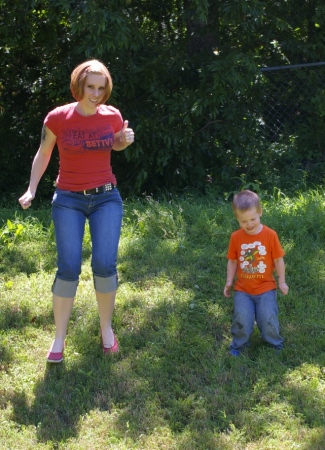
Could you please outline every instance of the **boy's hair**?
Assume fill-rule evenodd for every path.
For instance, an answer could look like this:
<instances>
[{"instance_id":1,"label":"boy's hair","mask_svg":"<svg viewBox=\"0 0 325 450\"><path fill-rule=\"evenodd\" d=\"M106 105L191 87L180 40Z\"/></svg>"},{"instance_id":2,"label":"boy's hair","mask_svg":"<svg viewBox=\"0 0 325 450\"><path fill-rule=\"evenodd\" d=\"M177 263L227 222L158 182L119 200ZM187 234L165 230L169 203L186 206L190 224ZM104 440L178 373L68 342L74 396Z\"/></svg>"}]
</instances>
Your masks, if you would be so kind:
<instances>
[{"instance_id":1,"label":"boy's hair","mask_svg":"<svg viewBox=\"0 0 325 450\"><path fill-rule=\"evenodd\" d=\"M262 210L259 196L255 193L249 190L244 190L234 195L232 206L235 213L237 209L238 210L243 212L255 207L258 212Z\"/></svg>"},{"instance_id":2,"label":"boy's hair","mask_svg":"<svg viewBox=\"0 0 325 450\"><path fill-rule=\"evenodd\" d=\"M106 102L110 96L112 91L113 85L111 76L108 70L101 61L94 59L85 62L79 65L72 71L71 76L70 89L73 96L75 100L79 101L83 98L84 94L84 89L86 78L88 74L97 74L104 75L106 79L105 86L105 91L100 103L102 104Z\"/></svg>"}]
</instances>

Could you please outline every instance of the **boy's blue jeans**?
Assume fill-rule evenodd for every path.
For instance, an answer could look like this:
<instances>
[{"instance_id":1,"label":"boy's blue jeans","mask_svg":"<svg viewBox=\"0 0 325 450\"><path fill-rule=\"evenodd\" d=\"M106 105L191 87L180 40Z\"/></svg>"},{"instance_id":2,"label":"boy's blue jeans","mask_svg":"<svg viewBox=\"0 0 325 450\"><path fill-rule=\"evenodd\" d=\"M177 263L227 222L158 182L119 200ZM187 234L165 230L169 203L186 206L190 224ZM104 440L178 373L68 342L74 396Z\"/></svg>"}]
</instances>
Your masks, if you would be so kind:
<instances>
[{"instance_id":1,"label":"boy's blue jeans","mask_svg":"<svg viewBox=\"0 0 325 450\"><path fill-rule=\"evenodd\" d=\"M283 348L283 339L279 333L278 308L276 290L272 290L259 295L251 295L247 293L239 291L234 291L234 310L233 321L231 331L233 339L230 345L230 349L241 350L249 344L249 340L253 331L255 319L263 339L277 349Z\"/></svg>"},{"instance_id":2,"label":"boy's blue jeans","mask_svg":"<svg viewBox=\"0 0 325 450\"><path fill-rule=\"evenodd\" d=\"M96 291L104 293L115 291L117 287L117 273L116 264L123 212L123 204L119 192L116 188L111 191L93 195L83 195L64 190L56 189L52 202L52 215L55 231L58 259L58 267L55 280L51 291L56 295L67 298L75 296L82 264L82 245L86 221L88 218L91 238L92 250L91 264Z\"/></svg>"}]
</instances>

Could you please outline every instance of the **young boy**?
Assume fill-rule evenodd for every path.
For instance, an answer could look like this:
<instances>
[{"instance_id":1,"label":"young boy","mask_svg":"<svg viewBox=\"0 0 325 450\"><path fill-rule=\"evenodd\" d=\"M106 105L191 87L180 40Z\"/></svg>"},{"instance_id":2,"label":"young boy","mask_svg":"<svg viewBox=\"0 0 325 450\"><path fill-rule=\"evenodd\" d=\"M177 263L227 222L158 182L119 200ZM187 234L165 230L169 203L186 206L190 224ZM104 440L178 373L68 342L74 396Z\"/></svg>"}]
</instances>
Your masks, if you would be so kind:
<instances>
[{"instance_id":1,"label":"young boy","mask_svg":"<svg viewBox=\"0 0 325 450\"><path fill-rule=\"evenodd\" d=\"M276 283L273 273L275 268L277 273L279 289L285 296L288 292L288 287L285 281L285 267L283 258L284 253L276 232L261 223L262 210L259 197L255 192L244 190L234 196L233 203L234 214L239 224L240 229L232 233L227 254L228 259L226 284L224 288L224 295L229 298L234 279L236 274L236 279L234 287L234 313L231 331L233 339L230 346L230 354L237 357L248 344L253 330L255 319L263 339L279 351L283 346L283 339L279 333L278 308L276 294Z\"/></svg>"}]
</instances>

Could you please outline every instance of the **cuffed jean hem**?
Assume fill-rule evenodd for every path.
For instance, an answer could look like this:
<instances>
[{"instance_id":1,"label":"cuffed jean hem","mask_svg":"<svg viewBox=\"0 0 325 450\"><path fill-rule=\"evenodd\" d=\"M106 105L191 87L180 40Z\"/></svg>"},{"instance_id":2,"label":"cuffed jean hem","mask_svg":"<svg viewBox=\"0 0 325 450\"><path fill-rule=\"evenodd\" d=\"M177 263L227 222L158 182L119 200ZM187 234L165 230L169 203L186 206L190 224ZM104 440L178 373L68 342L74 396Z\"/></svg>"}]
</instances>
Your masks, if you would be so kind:
<instances>
[{"instance_id":1,"label":"cuffed jean hem","mask_svg":"<svg viewBox=\"0 0 325 450\"><path fill-rule=\"evenodd\" d=\"M52 293L60 297L67 298L73 298L75 297L79 281L78 280L72 281L62 279L56 276L52 286Z\"/></svg>"},{"instance_id":2,"label":"cuffed jean hem","mask_svg":"<svg viewBox=\"0 0 325 450\"><path fill-rule=\"evenodd\" d=\"M113 292L117 290L118 284L117 274L116 273L111 276L107 277L100 277L96 275L93 276L95 290L100 293L106 293Z\"/></svg>"}]
</instances>

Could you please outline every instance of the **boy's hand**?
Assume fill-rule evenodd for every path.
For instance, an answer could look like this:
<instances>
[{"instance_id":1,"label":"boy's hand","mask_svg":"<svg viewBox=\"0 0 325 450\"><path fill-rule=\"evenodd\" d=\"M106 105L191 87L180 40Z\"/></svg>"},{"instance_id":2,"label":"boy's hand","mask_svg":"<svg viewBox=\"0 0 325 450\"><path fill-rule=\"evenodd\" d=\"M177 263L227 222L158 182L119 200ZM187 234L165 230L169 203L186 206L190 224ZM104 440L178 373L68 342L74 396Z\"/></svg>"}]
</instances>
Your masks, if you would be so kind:
<instances>
[{"instance_id":1,"label":"boy's hand","mask_svg":"<svg viewBox=\"0 0 325 450\"><path fill-rule=\"evenodd\" d=\"M232 283L226 283L225 287L224 288L224 296L229 298L231 295L231 293Z\"/></svg>"},{"instance_id":2,"label":"boy's hand","mask_svg":"<svg viewBox=\"0 0 325 450\"><path fill-rule=\"evenodd\" d=\"M279 288L282 294L284 295L288 294L289 289L288 285L284 282L280 283L278 283Z\"/></svg>"}]
</instances>

